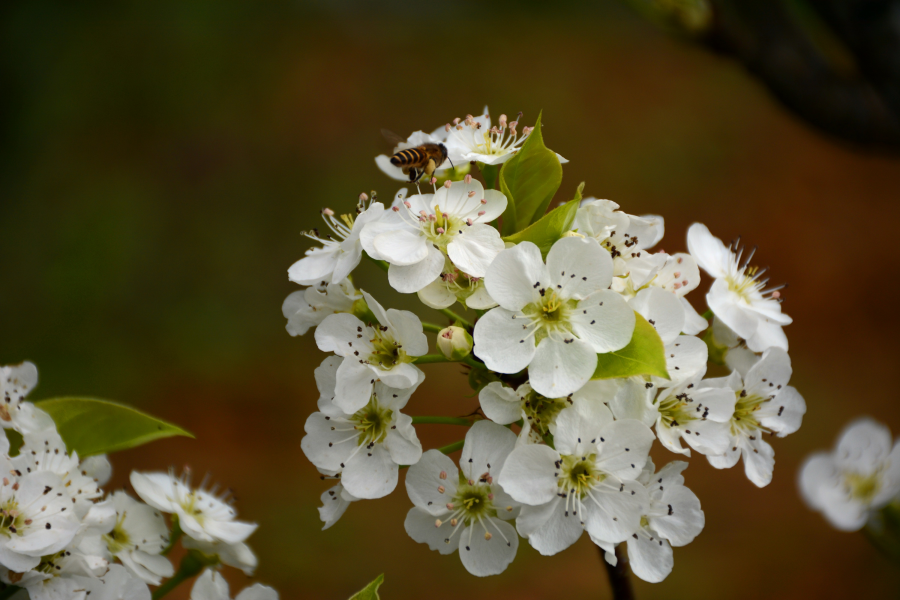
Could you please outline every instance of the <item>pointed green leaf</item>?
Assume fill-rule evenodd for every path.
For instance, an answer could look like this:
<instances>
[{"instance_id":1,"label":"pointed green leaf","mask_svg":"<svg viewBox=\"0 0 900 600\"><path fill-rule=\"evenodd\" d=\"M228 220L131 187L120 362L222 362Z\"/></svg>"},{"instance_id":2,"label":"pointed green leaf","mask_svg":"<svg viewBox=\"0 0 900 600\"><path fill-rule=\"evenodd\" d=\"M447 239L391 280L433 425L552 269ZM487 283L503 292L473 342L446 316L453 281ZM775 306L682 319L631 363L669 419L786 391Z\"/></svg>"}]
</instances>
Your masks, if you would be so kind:
<instances>
[{"instance_id":1,"label":"pointed green leaf","mask_svg":"<svg viewBox=\"0 0 900 600\"><path fill-rule=\"evenodd\" d=\"M377 578L364 588L350 598L349 600L380 600L380 597L377 591L382 584L384 579L384 574L380 574Z\"/></svg>"},{"instance_id":2,"label":"pointed green leaf","mask_svg":"<svg viewBox=\"0 0 900 600\"><path fill-rule=\"evenodd\" d=\"M574 199L578 201L580 203L583 197L583 191L585 186L585 182L581 182L577 188L576 191Z\"/></svg>"},{"instance_id":3,"label":"pointed green leaf","mask_svg":"<svg viewBox=\"0 0 900 600\"><path fill-rule=\"evenodd\" d=\"M538 246L544 258L554 243L570 230L579 206L579 199L574 199L546 214L539 220L525 229L514 234L503 238L504 241L517 244L524 241L532 242Z\"/></svg>"},{"instance_id":4,"label":"pointed green leaf","mask_svg":"<svg viewBox=\"0 0 900 600\"><path fill-rule=\"evenodd\" d=\"M651 324L639 314L635 312L636 322L635 329L630 343L622 349L617 351L598 355L598 364L592 379L605 379L626 377L638 375L652 375L669 379L666 367L665 352L663 342Z\"/></svg>"},{"instance_id":5,"label":"pointed green leaf","mask_svg":"<svg viewBox=\"0 0 900 600\"><path fill-rule=\"evenodd\" d=\"M38 401L37 406L48 413L53 419L62 438L70 451L74 450L82 457L113 452L135 447L158 439L174 436L184 436L194 438L192 434L176 426L143 413L130 407L109 401L89 398L66 397Z\"/></svg>"},{"instance_id":6,"label":"pointed green leaf","mask_svg":"<svg viewBox=\"0 0 900 600\"><path fill-rule=\"evenodd\" d=\"M500 171L500 189L507 198L508 206L503 216L503 235L510 235L525 228L542 217L559 187L562 179L562 167L556 154L545 146L542 138L540 113L533 130L515 156L504 163Z\"/></svg>"}]
</instances>

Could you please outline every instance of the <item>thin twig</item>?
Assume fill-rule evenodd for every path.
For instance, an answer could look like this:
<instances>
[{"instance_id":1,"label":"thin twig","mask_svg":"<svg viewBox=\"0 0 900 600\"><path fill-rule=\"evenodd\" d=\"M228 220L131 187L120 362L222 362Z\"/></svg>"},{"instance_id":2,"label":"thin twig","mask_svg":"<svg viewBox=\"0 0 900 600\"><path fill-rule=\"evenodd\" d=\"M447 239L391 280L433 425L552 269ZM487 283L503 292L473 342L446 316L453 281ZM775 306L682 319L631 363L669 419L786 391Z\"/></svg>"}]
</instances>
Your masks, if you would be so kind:
<instances>
[{"instance_id":1,"label":"thin twig","mask_svg":"<svg viewBox=\"0 0 900 600\"><path fill-rule=\"evenodd\" d=\"M616 566L610 565L605 559L605 552L602 548L598 547L601 560L606 568L614 600L634 600L634 596L629 573L629 567L626 553L623 550L624 545L620 544L616 546L615 553L617 558L617 562Z\"/></svg>"}]
</instances>

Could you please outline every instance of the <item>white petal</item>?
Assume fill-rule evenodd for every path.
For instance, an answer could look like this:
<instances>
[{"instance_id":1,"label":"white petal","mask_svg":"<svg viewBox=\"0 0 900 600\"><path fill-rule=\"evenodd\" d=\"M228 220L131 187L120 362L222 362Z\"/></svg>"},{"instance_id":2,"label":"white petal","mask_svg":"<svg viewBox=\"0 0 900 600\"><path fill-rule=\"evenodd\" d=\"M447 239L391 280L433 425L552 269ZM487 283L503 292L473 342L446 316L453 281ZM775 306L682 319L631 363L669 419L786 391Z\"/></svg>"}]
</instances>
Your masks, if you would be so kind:
<instances>
[{"instance_id":1,"label":"white petal","mask_svg":"<svg viewBox=\"0 0 900 600\"><path fill-rule=\"evenodd\" d=\"M436 550L442 555L450 554L458 548L461 536L466 531L460 531L451 536L454 528L450 523L449 519L441 520L441 524L437 527L437 519L432 515L419 508L413 507L408 513L404 523L405 529L412 539L419 543L426 543L431 550ZM445 509L444 513L450 514Z\"/></svg>"},{"instance_id":2,"label":"white petal","mask_svg":"<svg viewBox=\"0 0 900 600\"><path fill-rule=\"evenodd\" d=\"M337 380L333 404L348 414L352 414L366 406L370 400L375 377L369 367L352 359L347 359L342 362L337 371Z\"/></svg>"},{"instance_id":3,"label":"white petal","mask_svg":"<svg viewBox=\"0 0 900 600\"><path fill-rule=\"evenodd\" d=\"M566 511L565 502L557 496L549 502L540 506L524 506L516 522L517 528L520 534L529 540L529 544L545 556L553 555L567 548L576 542L584 531L578 516Z\"/></svg>"},{"instance_id":4,"label":"white petal","mask_svg":"<svg viewBox=\"0 0 900 600\"><path fill-rule=\"evenodd\" d=\"M477 277L484 277L490 265L499 253L504 250L504 243L498 231L489 225L475 225L465 227L458 236L453 239L447 247L447 254L457 268L470 275Z\"/></svg>"},{"instance_id":5,"label":"white petal","mask_svg":"<svg viewBox=\"0 0 900 600\"><path fill-rule=\"evenodd\" d=\"M457 300L456 295L451 292L445 282L439 277L417 292L419 299L427 306L438 310L452 306Z\"/></svg>"},{"instance_id":6,"label":"white petal","mask_svg":"<svg viewBox=\"0 0 900 600\"><path fill-rule=\"evenodd\" d=\"M636 321L634 311L620 295L613 291L605 290L594 294L589 298L580 302L570 318L575 334L590 345L596 353L612 352L623 348L630 342L633 335Z\"/></svg>"},{"instance_id":7,"label":"white petal","mask_svg":"<svg viewBox=\"0 0 900 600\"><path fill-rule=\"evenodd\" d=\"M562 290L562 295L566 298L583 299L595 291L609 288L613 273L613 263L609 253L599 245L597 241L591 238L571 237L564 237L553 244L547 256L547 270L550 280L550 287Z\"/></svg>"},{"instance_id":8,"label":"white petal","mask_svg":"<svg viewBox=\"0 0 900 600\"><path fill-rule=\"evenodd\" d=\"M378 155L375 159L376 164L382 172L392 179L399 181L409 181L409 175L402 173L402 168L394 165L390 161L390 157L386 155Z\"/></svg>"},{"instance_id":9,"label":"white petal","mask_svg":"<svg viewBox=\"0 0 900 600\"><path fill-rule=\"evenodd\" d=\"M680 300L685 311L685 325L683 331L684 334L693 336L698 334L708 328L709 322L700 315L697 312L686 298L681 297Z\"/></svg>"},{"instance_id":10,"label":"white petal","mask_svg":"<svg viewBox=\"0 0 900 600\"><path fill-rule=\"evenodd\" d=\"M410 416L397 412L392 425L397 429L391 429L388 433L384 443L390 454L392 461L399 465L415 465L422 456L422 446L418 439Z\"/></svg>"},{"instance_id":11,"label":"white petal","mask_svg":"<svg viewBox=\"0 0 900 600\"><path fill-rule=\"evenodd\" d=\"M719 239L713 236L705 225L696 222L688 229L688 247L690 253L701 267L714 277L719 278L725 277L728 273L728 268L733 255Z\"/></svg>"},{"instance_id":12,"label":"white petal","mask_svg":"<svg viewBox=\"0 0 900 600\"><path fill-rule=\"evenodd\" d=\"M669 382L656 377L653 382L660 386L669 386L689 380L700 379L706 372L708 357L708 347L702 340L696 337L687 335L680 335L672 343L667 345L665 349L666 357L666 367L670 377Z\"/></svg>"},{"instance_id":13,"label":"white petal","mask_svg":"<svg viewBox=\"0 0 900 600\"><path fill-rule=\"evenodd\" d=\"M760 416L760 423L769 430L777 432L778 437L783 437L797 431L801 425L803 416L806 412L806 405L804 399L794 387L787 386L778 393L773 400L765 404L766 414Z\"/></svg>"},{"instance_id":14,"label":"white petal","mask_svg":"<svg viewBox=\"0 0 900 600\"><path fill-rule=\"evenodd\" d=\"M315 335L316 342L320 350L324 352L334 352L342 356L352 355L354 350L347 342L352 342L356 344L362 343L365 348L369 346L368 341L357 337L359 329L365 325L359 319L350 314L343 313L330 315L323 320L316 330Z\"/></svg>"},{"instance_id":15,"label":"white petal","mask_svg":"<svg viewBox=\"0 0 900 600\"><path fill-rule=\"evenodd\" d=\"M518 311L528 304L539 301L538 288L550 286L550 279L537 246L529 242L522 242L514 247L504 250L494 259L486 274L485 283L490 296L502 307L511 311Z\"/></svg>"},{"instance_id":16,"label":"white petal","mask_svg":"<svg viewBox=\"0 0 900 600\"><path fill-rule=\"evenodd\" d=\"M691 542L702 530L705 524L705 516L700 506L700 501L692 491L683 485L666 485L663 494L662 502L668 509L668 514L651 519L651 524L658 534L671 542L673 546L683 546Z\"/></svg>"},{"instance_id":17,"label":"white petal","mask_svg":"<svg viewBox=\"0 0 900 600\"><path fill-rule=\"evenodd\" d=\"M412 293L421 290L440 277L444 264L444 255L430 244L426 249L426 255L422 260L408 266L403 266L391 264L388 273L389 284L397 291L403 293Z\"/></svg>"},{"instance_id":18,"label":"white petal","mask_svg":"<svg viewBox=\"0 0 900 600\"><path fill-rule=\"evenodd\" d=\"M399 389L403 389L418 385L424 379L424 375L418 367L409 363L400 363L387 370L382 369L379 367L370 366L370 371L376 372L378 377L387 386Z\"/></svg>"},{"instance_id":19,"label":"white petal","mask_svg":"<svg viewBox=\"0 0 900 600\"><path fill-rule=\"evenodd\" d=\"M191 600L228 600L230 596L228 583L221 574L214 570L208 569L196 580L191 592Z\"/></svg>"},{"instance_id":20,"label":"white petal","mask_svg":"<svg viewBox=\"0 0 900 600\"><path fill-rule=\"evenodd\" d=\"M788 341L781 324L766 317L760 318L754 333L747 338L747 345L752 351L761 352L769 348L776 347L786 351L788 350Z\"/></svg>"},{"instance_id":21,"label":"white petal","mask_svg":"<svg viewBox=\"0 0 900 600\"><path fill-rule=\"evenodd\" d=\"M324 248L314 248L307 251L306 257L294 263L288 270L289 280L302 285L312 285L322 282L331 282L333 272L337 264L338 259L341 253L339 246L335 245Z\"/></svg>"},{"instance_id":22,"label":"white petal","mask_svg":"<svg viewBox=\"0 0 900 600\"><path fill-rule=\"evenodd\" d=\"M771 348L765 352L760 360L751 368L744 379L744 386L748 393L767 397L777 394L780 389L788 384L792 373L790 359L787 353L779 348Z\"/></svg>"},{"instance_id":23,"label":"white petal","mask_svg":"<svg viewBox=\"0 0 900 600\"><path fill-rule=\"evenodd\" d=\"M589 397L574 397L573 405L565 408L558 415L556 421L556 432L554 436L555 447L561 454L570 455L578 455L586 453L593 453L599 441L599 435L603 428L613 422L613 416L611 412L604 404Z\"/></svg>"},{"instance_id":24,"label":"white petal","mask_svg":"<svg viewBox=\"0 0 900 600\"><path fill-rule=\"evenodd\" d=\"M461 538L459 546L460 557L465 568L472 574L481 577L500 574L505 570L515 557L518 545L518 537L514 528L509 524L492 517L483 520L484 525L476 524L459 533ZM490 540L486 534L490 534Z\"/></svg>"},{"instance_id":25,"label":"white petal","mask_svg":"<svg viewBox=\"0 0 900 600\"><path fill-rule=\"evenodd\" d=\"M683 307L678 297L660 288L652 286L640 291L630 303L631 308L646 318L656 330L665 345L672 343L684 329L685 315Z\"/></svg>"},{"instance_id":26,"label":"white petal","mask_svg":"<svg viewBox=\"0 0 900 600\"><path fill-rule=\"evenodd\" d=\"M755 312L750 309L739 295L730 289L726 279L717 279L713 283L706 297L708 305L718 319L742 338L746 339L753 336L761 319Z\"/></svg>"},{"instance_id":27,"label":"white petal","mask_svg":"<svg viewBox=\"0 0 900 600\"><path fill-rule=\"evenodd\" d=\"M746 438L741 438L741 444L742 456L744 461L745 473L750 481L759 487L764 487L771 482L774 465L774 451L770 445L758 436L756 440L750 440Z\"/></svg>"},{"instance_id":28,"label":"white petal","mask_svg":"<svg viewBox=\"0 0 900 600\"><path fill-rule=\"evenodd\" d=\"M616 486L615 477L608 478L610 487L615 486L615 491L602 491L595 489L592 493L596 499L596 504L588 497L583 500L584 520L585 529L595 538L615 543L628 539L639 526L641 516L647 512L649 503L646 489L637 482L629 481L620 482Z\"/></svg>"},{"instance_id":29,"label":"white petal","mask_svg":"<svg viewBox=\"0 0 900 600\"><path fill-rule=\"evenodd\" d=\"M527 321L520 313L516 319L516 314L500 307L491 310L476 322L474 333L474 354L483 361L489 369L501 373L515 373L527 367L534 357L536 350L533 337L526 337L526 332L522 328Z\"/></svg>"},{"instance_id":30,"label":"white petal","mask_svg":"<svg viewBox=\"0 0 900 600\"><path fill-rule=\"evenodd\" d=\"M560 458L559 453L548 446L531 444L524 444L516 447L508 457L498 480L502 488L516 501L535 506L544 504L553 500L559 490L557 482L558 470L557 463Z\"/></svg>"},{"instance_id":31,"label":"white petal","mask_svg":"<svg viewBox=\"0 0 900 600\"><path fill-rule=\"evenodd\" d=\"M323 531L329 528L339 520L349 506L350 502L344 499L341 494L342 485L339 484L322 493L320 497L322 505L319 509L320 520L324 522Z\"/></svg>"},{"instance_id":32,"label":"white petal","mask_svg":"<svg viewBox=\"0 0 900 600\"><path fill-rule=\"evenodd\" d=\"M423 327L421 321L418 316L411 312L403 310L389 309L387 312L387 316L393 329L393 333L396 341L400 343L407 354L411 356L420 356L428 353L428 343L427 338L423 332Z\"/></svg>"},{"instance_id":33,"label":"white petal","mask_svg":"<svg viewBox=\"0 0 900 600\"><path fill-rule=\"evenodd\" d=\"M478 479L482 474L488 473L496 478L501 473L504 461L515 446L516 436L510 429L488 421L478 421L470 428L465 437L465 441L460 460L460 467L466 479Z\"/></svg>"},{"instance_id":34,"label":"white petal","mask_svg":"<svg viewBox=\"0 0 900 600\"><path fill-rule=\"evenodd\" d=\"M629 560L633 573L642 580L652 583L662 582L672 570L674 563L673 552L669 543L655 536L651 539L648 535L653 535L645 530L628 539L627 547Z\"/></svg>"},{"instance_id":35,"label":"white petal","mask_svg":"<svg viewBox=\"0 0 900 600\"><path fill-rule=\"evenodd\" d=\"M399 229L382 233L373 239L374 248L382 257L393 265L402 266L414 265L427 257L430 244L422 233L407 229Z\"/></svg>"},{"instance_id":36,"label":"white petal","mask_svg":"<svg viewBox=\"0 0 900 600\"><path fill-rule=\"evenodd\" d=\"M639 421L628 419L606 424L600 431L597 446L600 451L596 464L605 471L625 480L635 479L642 471L655 436L648 426Z\"/></svg>"},{"instance_id":37,"label":"white petal","mask_svg":"<svg viewBox=\"0 0 900 600\"><path fill-rule=\"evenodd\" d=\"M439 515L449 513L445 505L450 502L457 489L459 471L451 459L437 450L432 449L424 453L419 461L410 467L406 479L406 488L411 501L419 508L431 515Z\"/></svg>"},{"instance_id":38,"label":"white petal","mask_svg":"<svg viewBox=\"0 0 900 600\"><path fill-rule=\"evenodd\" d=\"M363 448L352 457L346 465L342 473L341 481L345 489L355 497L363 499L371 499L384 497L394 490L398 481L398 465L392 460L389 451L381 444L377 444L370 448Z\"/></svg>"},{"instance_id":39,"label":"white petal","mask_svg":"<svg viewBox=\"0 0 900 600\"><path fill-rule=\"evenodd\" d=\"M479 392L479 402L484 413L491 420L502 425L513 423L522 417L522 401L516 391L498 382L491 382Z\"/></svg>"},{"instance_id":40,"label":"white petal","mask_svg":"<svg viewBox=\"0 0 900 600\"><path fill-rule=\"evenodd\" d=\"M482 281L480 284L476 285L474 292L469 297L465 299L465 305L470 308L477 310L487 310L497 306L497 302L490 296L485 285Z\"/></svg>"},{"instance_id":41,"label":"white petal","mask_svg":"<svg viewBox=\"0 0 900 600\"><path fill-rule=\"evenodd\" d=\"M864 417L855 420L845 428L839 439L835 453L835 458L840 469L864 475L872 474L884 464L891 452L892 446L891 434L886 426L870 418Z\"/></svg>"},{"instance_id":42,"label":"white petal","mask_svg":"<svg viewBox=\"0 0 900 600\"><path fill-rule=\"evenodd\" d=\"M597 357L594 349L587 343L577 338L567 338L561 341L547 336L540 342L529 365L529 376L532 387L539 393L549 398L557 398L566 396L576 391L591 379L597 365ZM523 345L529 345L527 339Z\"/></svg>"},{"instance_id":43,"label":"white petal","mask_svg":"<svg viewBox=\"0 0 900 600\"><path fill-rule=\"evenodd\" d=\"M700 282L700 274L696 261L688 254L679 253L668 257L664 266L658 273L652 284L682 298L688 293L698 287Z\"/></svg>"},{"instance_id":44,"label":"white petal","mask_svg":"<svg viewBox=\"0 0 900 600\"><path fill-rule=\"evenodd\" d=\"M278 600L279 598L277 591L270 587L257 583L245 589L236 596L235 600Z\"/></svg>"}]
</instances>

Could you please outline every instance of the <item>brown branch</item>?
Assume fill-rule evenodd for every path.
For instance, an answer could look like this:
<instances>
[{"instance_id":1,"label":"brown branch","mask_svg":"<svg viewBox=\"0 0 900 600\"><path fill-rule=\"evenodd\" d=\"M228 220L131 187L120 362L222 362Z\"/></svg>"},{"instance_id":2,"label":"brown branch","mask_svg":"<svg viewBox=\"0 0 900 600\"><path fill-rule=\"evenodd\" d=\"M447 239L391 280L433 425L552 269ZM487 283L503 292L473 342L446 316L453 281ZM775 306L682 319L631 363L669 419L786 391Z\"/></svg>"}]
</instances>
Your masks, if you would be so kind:
<instances>
[{"instance_id":1,"label":"brown branch","mask_svg":"<svg viewBox=\"0 0 900 600\"><path fill-rule=\"evenodd\" d=\"M631 584L628 561L627 556L623 549L624 545L620 544L616 546L615 552L617 559L616 567L611 565L605 560L605 551L598 546L601 560L606 568L614 600L633 600L634 596Z\"/></svg>"}]
</instances>

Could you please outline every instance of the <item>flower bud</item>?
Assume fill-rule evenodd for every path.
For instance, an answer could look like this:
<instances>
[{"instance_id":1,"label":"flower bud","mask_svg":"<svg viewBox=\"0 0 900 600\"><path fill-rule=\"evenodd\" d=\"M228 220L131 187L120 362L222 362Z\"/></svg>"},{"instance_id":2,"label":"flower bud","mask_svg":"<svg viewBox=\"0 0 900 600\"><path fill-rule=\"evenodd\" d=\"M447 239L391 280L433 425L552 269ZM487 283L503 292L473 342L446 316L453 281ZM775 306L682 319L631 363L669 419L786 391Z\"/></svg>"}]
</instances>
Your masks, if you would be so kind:
<instances>
[{"instance_id":1,"label":"flower bud","mask_svg":"<svg viewBox=\"0 0 900 600\"><path fill-rule=\"evenodd\" d=\"M445 357L452 360L459 360L470 354L473 346L473 340L470 334L463 328L456 326L450 326L445 328L438 334L437 341L438 348Z\"/></svg>"}]
</instances>

